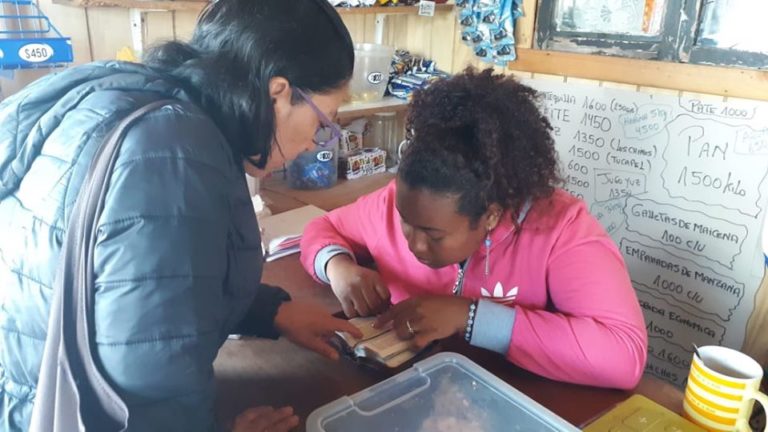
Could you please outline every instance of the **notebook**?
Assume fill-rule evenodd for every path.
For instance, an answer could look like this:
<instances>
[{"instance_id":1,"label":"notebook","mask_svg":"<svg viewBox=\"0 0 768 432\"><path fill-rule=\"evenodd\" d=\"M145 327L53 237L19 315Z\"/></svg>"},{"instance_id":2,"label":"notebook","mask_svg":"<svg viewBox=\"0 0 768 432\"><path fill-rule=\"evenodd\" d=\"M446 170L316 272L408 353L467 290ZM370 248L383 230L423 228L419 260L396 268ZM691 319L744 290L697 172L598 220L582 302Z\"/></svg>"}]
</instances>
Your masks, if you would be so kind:
<instances>
[{"instance_id":1,"label":"notebook","mask_svg":"<svg viewBox=\"0 0 768 432\"><path fill-rule=\"evenodd\" d=\"M358 339L345 332L337 332L338 340L344 353L354 358L367 360L391 368L395 368L417 356L421 351L413 349L410 341L399 339L395 332L391 327L376 329L371 325L376 321L376 317L366 317L364 318L354 318L348 321L361 330L363 337Z\"/></svg>"},{"instance_id":2,"label":"notebook","mask_svg":"<svg viewBox=\"0 0 768 432\"><path fill-rule=\"evenodd\" d=\"M307 224L314 219L323 216L326 212L319 208L312 205L308 205L293 210L266 217L260 220L260 225L262 233L262 247L264 255L266 261L269 262L288 255L299 252L302 233Z\"/></svg>"}]
</instances>

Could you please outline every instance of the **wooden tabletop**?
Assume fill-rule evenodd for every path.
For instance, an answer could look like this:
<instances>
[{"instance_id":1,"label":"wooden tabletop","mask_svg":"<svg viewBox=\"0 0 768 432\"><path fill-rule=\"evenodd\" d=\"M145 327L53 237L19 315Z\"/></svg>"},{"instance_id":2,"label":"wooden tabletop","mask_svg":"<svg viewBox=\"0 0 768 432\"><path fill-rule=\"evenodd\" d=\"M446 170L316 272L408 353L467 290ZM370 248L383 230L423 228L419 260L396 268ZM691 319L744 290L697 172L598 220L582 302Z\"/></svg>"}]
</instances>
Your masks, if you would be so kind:
<instances>
[{"instance_id":1,"label":"wooden tabletop","mask_svg":"<svg viewBox=\"0 0 768 432\"><path fill-rule=\"evenodd\" d=\"M260 190L273 214L277 214L307 204L311 204L328 211L353 202L361 196L383 187L393 179L394 175L389 172L352 180L339 180L335 186L329 189L315 190L298 190L290 188L280 174L275 174L261 183Z\"/></svg>"},{"instance_id":2,"label":"wooden tabletop","mask_svg":"<svg viewBox=\"0 0 768 432\"><path fill-rule=\"evenodd\" d=\"M354 394L394 374L361 366L345 359L333 362L295 346L285 340L269 341L256 339L228 340L220 351L214 366L218 385L217 412L223 421L231 420L238 413L249 407L257 405L292 405L301 419L300 431L304 431L304 421L313 410L342 396ZM515 366L498 354L469 346L458 338L440 342L437 350L459 352L573 424L579 426L635 393L642 394L676 412L681 412L682 393L676 388L651 376L645 376L634 392L603 389L562 383L542 378ZM357 180L343 181L333 188L322 191L296 191L289 189L279 177L262 182L261 191L274 215L309 203L328 210L353 202L359 196L381 187L391 180L392 175L385 174ZM329 288L316 283L302 268L296 254L266 264L263 279L267 283L282 286L296 299L316 301L335 314L342 309Z\"/></svg>"}]
</instances>

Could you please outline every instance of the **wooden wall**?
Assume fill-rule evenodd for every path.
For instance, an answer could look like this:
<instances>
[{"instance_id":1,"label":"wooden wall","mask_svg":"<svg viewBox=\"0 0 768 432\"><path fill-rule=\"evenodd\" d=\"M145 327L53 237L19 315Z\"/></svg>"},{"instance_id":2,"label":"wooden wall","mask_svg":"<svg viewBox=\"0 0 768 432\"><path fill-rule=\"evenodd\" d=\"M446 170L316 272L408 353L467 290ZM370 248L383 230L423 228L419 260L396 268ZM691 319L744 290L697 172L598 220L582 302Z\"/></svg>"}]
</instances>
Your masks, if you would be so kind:
<instances>
[{"instance_id":1,"label":"wooden wall","mask_svg":"<svg viewBox=\"0 0 768 432\"><path fill-rule=\"evenodd\" d=\"M507 68L495 67L499 71L506 71L524 76L556 76L565 81L581 80L586 77L595 85L618 86L640 90L678 94L684 91L725 96L736 95L753 99L768 100L768 72L686 65L585 55L547 52L532 50L536 0L525 0L524 5L524 17L518 20L516 32L519 60ZM129 10L117 8L80 8L56 5L49 0L39 0L41 7L64 34L72 38L76 64L115 58L118 49L131 46ZM453 13L439 13L433 18L404 15L388 16L384 38L385 43L434 59L439 68L456 73L468 65L485 67L459 39L459 26ZM197 14L191 11L151 12L146 15L145 41L150 44L169 39L186 39L192 34ZM344 20L356 42L372 42L374 37L375 15L346 15ZM14 81L0 80L3 94L7 95L47 72L47 70L18 72Z\"/></svg>"},{"instance_id":2,"label":"wooden wall","mask_svg":"<svg viewBox=\"0 0 768 432\"><path fill-rule=\"evenodd\" d=\"M96 60L115 59L118 49L131 46L129 10L117 8L79 8L52 4L50 0L40 0L40 6L62 33L72 38L76 65ZM404 48L436 60L439 67L450 72L460 70L468 64L480 65L473 57L472 51L458 40L458 26L454 14L442 12L432 18L406 15L387 16L384 38L385 43L400 48ZM146 13L145 41L149 44L171 39L186 39L191 35L195 24L197 13L192 11L158 12ZM347 15L343 18L356 42L372 42L374 38L375 15ZM49 71L45 70L17 72L14 81L2 80L0 84L5 95L11 94L28 83Z\"/></svg>"}]
</instances>

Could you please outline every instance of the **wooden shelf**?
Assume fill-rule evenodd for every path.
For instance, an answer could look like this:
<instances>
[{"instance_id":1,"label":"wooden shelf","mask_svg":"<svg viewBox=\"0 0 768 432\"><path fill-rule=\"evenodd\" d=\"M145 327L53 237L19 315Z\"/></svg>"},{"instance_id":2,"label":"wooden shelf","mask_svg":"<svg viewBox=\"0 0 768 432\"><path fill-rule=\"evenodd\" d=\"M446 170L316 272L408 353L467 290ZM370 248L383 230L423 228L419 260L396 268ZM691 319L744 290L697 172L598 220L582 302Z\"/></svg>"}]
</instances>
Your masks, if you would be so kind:
<instances>
[{"instance_id":1,"label":"wooden shelf","mask_svg":"<svg viewBox=\"0 0 768 432\"><path fill-rule=\"evenodd\" d=\"M91 7L115 7L133 9L152 10L175 11L200 11L209 2L197 0L53 0L54 4L76 7L90 8Z\"/></svg>"},{"instance_id":2,"label":"wooden shelf","mask_svg":"<svg viewBox=\"0 0 768 432\"><path fill-rule=\"evenodd\" d=\"M408 101L389 96L377 101L353 103L344 105L339 109L338 116L339 119L347 119L355 117L363 117L382 112L401 112L407 110L408 105Z\"/></svg>"},{"instance_id":3,"label":"wooden shelf","mask_svg":"<svg viewBox=\"0 0 768 432\"><path fill-rule=\"evenodd\" d=\"M337 8L337 11L342 15L361 15L382 14L391 15L414 14L418 14L418 5L414 6L393 6L389 7L385 6L365 7L347 8ZM437 4L435 7L435 13L442 12L452 11L454 6L453 4Z\"/></svg>"},{"instance_id":4,"label":"wooden shelf","mask_svg":"<svg viewBox=\"0 0 768 432\"><path fill-rule=\"evenodd\" d=\"M197 11L202 10L204 6L208 4L208 1L200 0L53 0L53 3L61 5L76 7L112 7L151 10L180 11ZM375 7L343 8L336 8L341 15L371 15L380 14L393 15L412 14L414 15L418 13L418 6L401 6L385 7L379 6ZM453 10L453 4L439 4L435 8L436 12L443 12Z\"/></svg>"}]
</instances>

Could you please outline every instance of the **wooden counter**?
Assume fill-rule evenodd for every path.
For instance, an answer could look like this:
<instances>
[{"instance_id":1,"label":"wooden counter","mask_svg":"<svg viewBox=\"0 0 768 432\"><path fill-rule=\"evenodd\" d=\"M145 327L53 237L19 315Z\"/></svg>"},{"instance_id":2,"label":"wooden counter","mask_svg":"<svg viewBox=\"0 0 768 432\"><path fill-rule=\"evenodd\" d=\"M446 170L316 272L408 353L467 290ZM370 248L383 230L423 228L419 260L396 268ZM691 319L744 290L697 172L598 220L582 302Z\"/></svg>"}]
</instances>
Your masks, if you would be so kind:
<instances>
[{"instance_id":1,"label":"wooden counter","mask_svg":"<svg viewBox=\"0 0 768 432\"><path fill-rule=\"evenodd\" d=\"M227 341L215 362L216 377L218 385L217 411L222 420L229 420L244 409L256 405L292 405L301 419L300 431L304 431L304 421L313 410L342 396L353 394L387 378L391 373L360 366L348 360L333 362L295 346L285 340L269 341L253 339ZM500 355L469 346L458 338L441 342L438 349L463 354L573 424L579 426L635 393L640 393L676 412L680 412L682 396L680 390L651 376L645 376L634 392L611 390L561 383L543 378L512 365ZM393 177L390 173L356 180L342 181L332 189L317 191L292 191L279 176L263 181L260 189L273 213L277 214L307 204L312 204L328 210L350 203L362 195L386 185ZM335 314L342 308L328 287L316 283L301 267L297 254L265 264L264 282L281 286L291 293L293 298L316 301Z\"/></svg>"},{"instance_id":2,"label":"wooden counter","mask_svg":"<svg viewBox=\"0 0 768 432\"><path fill-rule=\"evenodd\" d=\"M299 190L291 189L283 178L280 172L267 179L262 181L260 188L262 196L267 200L267 204L274 215L307 204L311 204L328 211L353 202L361 196L383 187L393 179L394 175L390 173L384 173L353 180L340 180L333 188L320 190ZM292 208L297 202L300 204Z\"/></svg>"},{"instance_id":3,"label":"wooden counter","mask_svg":"<svg viewBox=\"0 0 768 432\"><path fill-rule=\"evenodd\" d=\"M215 364L218 387L217 410L222 419L230 420L238 413L250 406L267 404L278 405L292 405L303 421L298 431L304 431L303 423L313 410L344 395L351 395L388 377L392 373L371 369L343 359L338 362L332 362L283 340L275 341L245 339L227 342L221 350ZM500 355L470 346L457 338L440 343L439 349L456 352L466 356L571 423L579 426L635 393L640 393L676 412L680 412L682 395L678 389L651 376L645 376L634 393L561 383L537 376L513 365ZM316 283L301 268L297 256L295 255L266 264L264 282L283 286L295 299L310 299L318 302L333 312L340 312L340 305L329 289Z\"/></svg>"}]
</instances>

